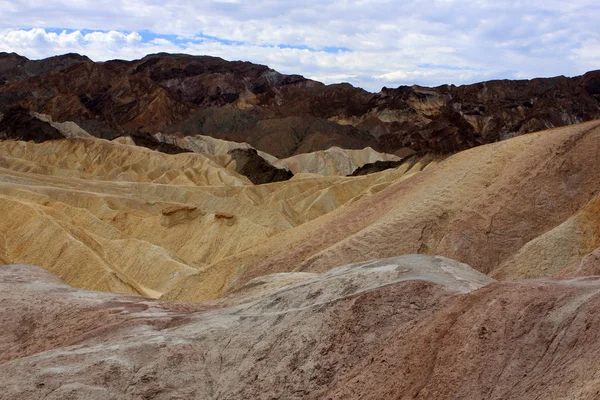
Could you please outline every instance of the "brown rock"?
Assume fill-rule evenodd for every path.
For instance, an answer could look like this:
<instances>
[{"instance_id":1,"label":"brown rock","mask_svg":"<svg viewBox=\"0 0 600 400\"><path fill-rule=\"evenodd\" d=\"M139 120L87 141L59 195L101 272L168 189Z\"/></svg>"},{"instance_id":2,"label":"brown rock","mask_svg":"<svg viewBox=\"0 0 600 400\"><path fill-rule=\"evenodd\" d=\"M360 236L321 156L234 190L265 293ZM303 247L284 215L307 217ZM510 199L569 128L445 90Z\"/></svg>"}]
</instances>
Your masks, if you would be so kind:
<instances>
[{"instance_id":1,"label":"brown rock","mask_svg":"<svg viewBox=\"0 0 600 400\"><path fill-rule=\"evenodd\" d=\"M194 206L180 205L167 207L162 209L161 225L166 227L170 227L184 223L187 221L193 220L200 216L205 214L196 207Z\"/></svg>"},{"instance_id":2,"label":"brown rock","mask_svg":"<svg viewBox=\"0 0 600 400\"><path fill-rule=\"evenodd\" d=\"M257 184L263 184L273 182L285 181L290 179L294 176L289 170L276 167L260 156L255 149L235 149L228 152L235 164L235 170L236 172L249 178L252 183Z\"/></svg>"},{"instance_id":3,"label":"brown rock","mask_svg":"<svg viewBox=\"0 0 600 400\"><path fill-rule=\"evenodd\" d=\"M215 214L215 219L221 219L230 220L236 217L234 215L222 212L218 212L216 213Z\"/></svg>"},{"instance_id":4,"label":"brown rock","mask_svg":"<svg viewBox=\"0 0 600 400\"><path fill-rule=\"evenodd\" d=\"M63 139L65 136L58 130L49 123L41 120L32 115L29 111L19 106L15 106L5 111L0 118L0 139L8 139L41 142L49 140Z\"/></svg>"},{"instance_id":5,"label":"brown rock","mask_svg":"<svg viewBox=\"0 0 600 400\"><path fill-rule=\"evenodd\" d=\"M228 62L215 57L160 54L150 55L140 60L94 63L82 56L68 55L37 61L30 61L17 55L1 53L0 61L0 113L16 104L51 117L56 121L74 121L93 135L111 139L124 133L155 133L159 132L208 135L222 139L248 143L257 149L281 158L326 149L332 146L356 149L371 147L377 151L391 153L407 148L417 151L454 152L530 132L592 120L600 116L599 70L572 78L559 77L519 81L493 81L461 86L383 88L379 93L370 93L347 84L326 85L295 75L283 75L264 66L243 62ZM24 68L28 73L16 73Z\"/></svg>"},{"instance_id":6,"label":"brown rock","mask_svg":"<svg viewBox=\"0 0 600 400\"><path fill-rule=\"evenodd\" d=\"M398 161L377 161L373 163L369 163L362 166L358 168L354 171L348 176L357 176L366 175L372 173L380 172L389 169L396 168L401 165L405 161L402 160Z\"/></svg>"},{"instance_id":7,"label":"brown rock","mask_svg":"<svg viewBox=\"0 0 600 400\"><path fill-rule=\"evenodd\" d=\"M192 212L197 210L197 207L191 206L181 205L183 206L172 206L164 208L163 207L162 214L165 216L170 216L176 213L181 212Z\"/></svg>"}]
</instances>

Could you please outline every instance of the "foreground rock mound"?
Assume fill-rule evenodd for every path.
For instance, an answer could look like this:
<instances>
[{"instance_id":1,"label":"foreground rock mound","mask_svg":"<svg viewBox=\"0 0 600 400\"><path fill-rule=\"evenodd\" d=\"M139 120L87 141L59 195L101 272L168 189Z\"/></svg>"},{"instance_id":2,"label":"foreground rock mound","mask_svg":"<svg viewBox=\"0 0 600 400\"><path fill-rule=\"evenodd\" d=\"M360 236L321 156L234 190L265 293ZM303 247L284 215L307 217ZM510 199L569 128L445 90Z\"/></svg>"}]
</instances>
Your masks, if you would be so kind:
<instances>
[{"instance_id":1,"label":"foreground rock mound","mask_svg":"<svg viewBox=\"0 0 600 400\"><path fill-rule=\"evenodd\" d=\"M234 398L345 399L349 398L492 399L516 398L595 399L600 389L598 381L600 281L596 278L498 283L464 265L442 257L406 256L341 267L324 274L290 274L259 278L219 302L196 304L152 301L144 298L73 289L37 267L18 265L0 267L0 319L4 327L0 334L0 387L4 399L66 398L75 396L93 399L116 398Z\"/></svg>"}]
</instances>

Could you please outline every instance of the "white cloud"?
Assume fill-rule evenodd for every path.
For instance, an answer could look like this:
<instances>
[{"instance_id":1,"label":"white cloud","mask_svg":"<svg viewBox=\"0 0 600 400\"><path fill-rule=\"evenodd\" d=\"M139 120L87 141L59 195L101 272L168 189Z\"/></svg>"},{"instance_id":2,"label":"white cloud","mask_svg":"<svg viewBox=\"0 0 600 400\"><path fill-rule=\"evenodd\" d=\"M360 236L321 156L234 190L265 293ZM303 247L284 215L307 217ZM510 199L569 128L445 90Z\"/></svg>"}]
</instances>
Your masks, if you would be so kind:
<instances>
[{"instance_id":1,"label":"white cloud","mask_svg":"<svg viewBox=\"0 0 600 400\"><path fill-rule=\"evenodd\" d=\"M0 35L0 51L12 51L35 58L73 51L85 54L96 60L116 58L138 58L148 53L161 51L216 55L228 59L243 59L268 65L285 73L297 73L331 82L348 81L371 90L379 90L382 85L465 83L487 79L580 74L590 69L599 68L598 47L600 8L596 1L574 0L569 2L550 0L499 0L494 2L483 0L389 0L335 1L307 0L300 2L279 1L213 0L168 2L164 0L49 0L42 5L34 0L0 0L0 15L3 25ZM349 51L331 52L330 48L344 48ZM148 31L161 36L148 37ZM300 48L282 48L281 44ZM70 31L54 31L56 27Z\"/></svg>"}]
</instances>

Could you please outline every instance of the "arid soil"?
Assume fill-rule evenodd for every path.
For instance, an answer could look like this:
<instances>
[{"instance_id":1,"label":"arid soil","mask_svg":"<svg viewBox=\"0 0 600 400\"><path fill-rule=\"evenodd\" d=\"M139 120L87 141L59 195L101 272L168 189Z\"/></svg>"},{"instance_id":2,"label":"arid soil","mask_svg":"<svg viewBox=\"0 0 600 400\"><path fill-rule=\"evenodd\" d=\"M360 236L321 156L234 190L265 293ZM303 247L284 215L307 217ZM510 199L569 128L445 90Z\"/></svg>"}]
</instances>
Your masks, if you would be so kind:
<instances>
[{"instance_id":1,"label":"arid soil","mask_svg":"<svg viewBox=\"0 0 600 400\"><path fill-rule=\"evenodd\" d=\"M208 57L160 54L133 61L95 62L74 54L33 61L14 54L0 53L0 394L3 399L600 399L600 154L600 79L598 70L580 77L488 82L468 86L402 87L369 93L346 84L328 86L294 75L285 76L263 66Z\"/></svg>"},{"instance_id":2,"label":"arid soil","mask_svg":"<svg viewBox=\"0 0 600 400\"><path fill-rule=\"evenodd\" d=\"M593 399L598 397L598 296L600 284L597 278L582 278L498 283L460 263L439 257L425 256L406 256L338 268L321 275L303 276L300 281L262 292L260 296L244 298L244 288L219 302L204 304L159 302L139 297L86 291L72 288L37 267L17 265L0 268L0 285L3 293L0 389L2 399L196 398L200 399L247 398L321 398L526 399ZM247 286L250 291L268 283L269 276Z\"/></svg>"}]
</instances>

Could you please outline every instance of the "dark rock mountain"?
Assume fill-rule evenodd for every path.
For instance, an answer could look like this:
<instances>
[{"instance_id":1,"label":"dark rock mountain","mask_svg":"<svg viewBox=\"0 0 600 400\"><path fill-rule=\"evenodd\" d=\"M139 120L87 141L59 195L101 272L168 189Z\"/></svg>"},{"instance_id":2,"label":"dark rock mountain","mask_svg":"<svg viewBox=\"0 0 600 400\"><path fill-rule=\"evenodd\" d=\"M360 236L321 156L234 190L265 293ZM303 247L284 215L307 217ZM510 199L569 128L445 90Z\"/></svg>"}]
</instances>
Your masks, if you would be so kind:
<instances>
[{"instance_id":1,"label":"dark rock mountain","mask_svg":"<svg viewBox=\"0 0 600 400\"><path fill-rule=\"evenodd\" d=\"M87 57L72 53L40 60L32 60L14 53L0 52L0 86L48 72L57 71L67 68L73 65L88 62L93 62Z\"/></svg>"},{"instance_id":2,"label":"dark rock mountain","mask_svg":"<svg viewBox=\"0 0 600 400\"><path fill-rule=\"evenodd\" d=\"M258 149L280 157L326 149L332 146L347 148L373 147L377 151L401 154L408 148L417 151L452 152L534 131L600 118L600 70L572 78L560 77L517 81L501 80L461 86L383 88L380 93L370 93L347 84L326 85L297 75L283 75L265 66L240 61L230 62L215 57L172 54L157 54L133 61L118 60L96 63L85 57L71 54L35 61L14 54L0 53L0 112L16 105L51 116L56 121L72 120L96 136L110 138L120 135L164 132L191 135L201 134L234 141L246 141Z\"/></svg>"},{"instance_id":3,"label":"dark rock mountain","mask_svg":"<svg viewBox=\"0 0 600 400\"><path fill-rule=\"evenodd\" d=\"M373 141L373 137L367 132L363 132L349 125L343 125L321 118L310 116L291 116L280 118L261 119L251 111L228 108L219 108L211 107L197 110L189 118L182 122L166 129L166 133L181 133L185 135L193 135L200 134L237 142L247 142L259 149L280 158L288 157L292 155L320 150L325 150L333 146L355 149L360 149L366 147Z\"/></svg>"}]
</instances>

